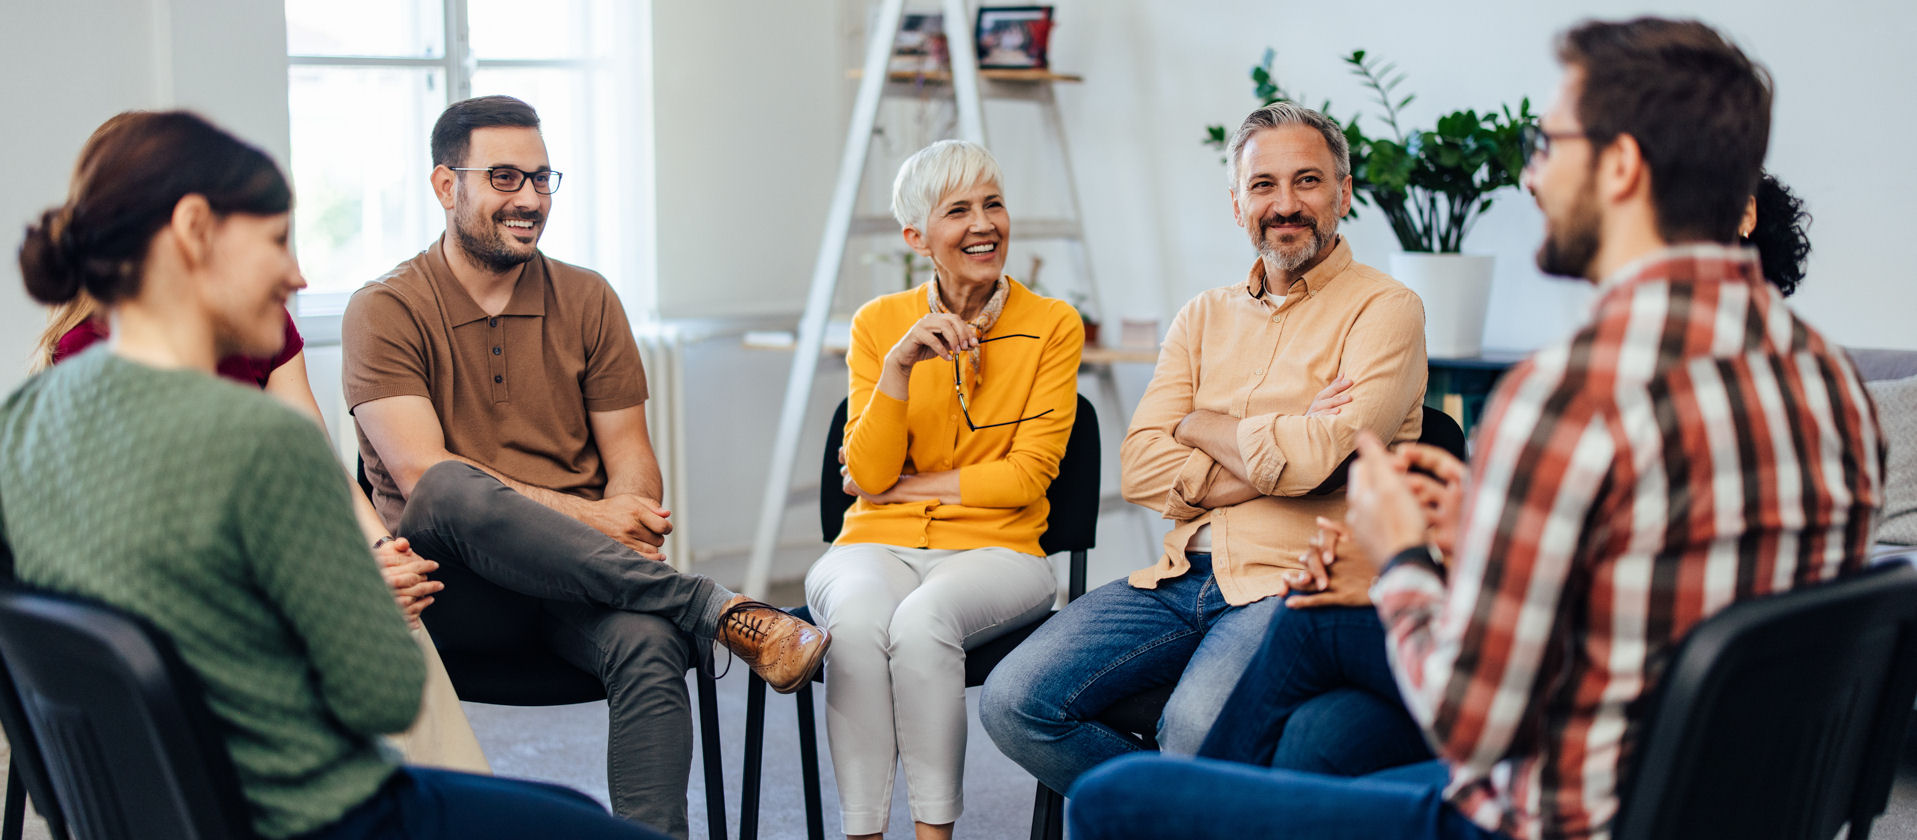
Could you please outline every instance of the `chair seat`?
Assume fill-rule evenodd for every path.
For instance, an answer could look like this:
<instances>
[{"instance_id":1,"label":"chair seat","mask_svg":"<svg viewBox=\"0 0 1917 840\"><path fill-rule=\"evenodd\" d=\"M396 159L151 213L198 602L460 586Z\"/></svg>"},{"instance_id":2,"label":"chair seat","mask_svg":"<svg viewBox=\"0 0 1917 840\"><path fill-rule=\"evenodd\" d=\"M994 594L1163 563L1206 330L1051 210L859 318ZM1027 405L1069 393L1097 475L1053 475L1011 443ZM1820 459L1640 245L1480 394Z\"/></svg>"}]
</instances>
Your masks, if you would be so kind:
<instances>
[{"instance_id":1,"label":"chair seat","mask_svg":"<svg viewBox=\"0 0 1917 840\"><path fill-rule=\"evenodd\" d=\"M562 705L597 701L607 698L603 686L597 677L545 652L510 651L499 653L486 653L440 649L440 655L461 700L496 705L523 706Z\"/></svg>"}]
</instances>

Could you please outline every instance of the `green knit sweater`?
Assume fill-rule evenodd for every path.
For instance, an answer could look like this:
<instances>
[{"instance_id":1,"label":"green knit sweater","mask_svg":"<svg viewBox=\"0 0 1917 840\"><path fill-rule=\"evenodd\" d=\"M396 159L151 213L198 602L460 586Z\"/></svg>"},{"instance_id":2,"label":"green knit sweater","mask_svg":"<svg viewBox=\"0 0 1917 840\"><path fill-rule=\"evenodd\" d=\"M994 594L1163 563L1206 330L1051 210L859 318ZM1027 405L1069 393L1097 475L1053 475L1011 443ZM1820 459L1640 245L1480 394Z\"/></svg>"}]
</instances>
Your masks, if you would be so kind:
<instances>
[{"instance_id":1,"label":"green knit sweater","mask_svg":"<svg viewBox=\"0 0 1917 840\"><path fill-rule=\"evenodd\" d=\"M116 356L102 346L29 380L0 407L0 529L14 554L18 578L27 585L97 598L145 617L170 636L184 659L200 676L238 772L257 832L276 839L322 828L374 794L396 766L378 747L375 736L407 727L417 714L424 677L423 661L355 523L344 475L315 424L261 393L198 372L154 369Z\"/></svg>"}]
</instances>

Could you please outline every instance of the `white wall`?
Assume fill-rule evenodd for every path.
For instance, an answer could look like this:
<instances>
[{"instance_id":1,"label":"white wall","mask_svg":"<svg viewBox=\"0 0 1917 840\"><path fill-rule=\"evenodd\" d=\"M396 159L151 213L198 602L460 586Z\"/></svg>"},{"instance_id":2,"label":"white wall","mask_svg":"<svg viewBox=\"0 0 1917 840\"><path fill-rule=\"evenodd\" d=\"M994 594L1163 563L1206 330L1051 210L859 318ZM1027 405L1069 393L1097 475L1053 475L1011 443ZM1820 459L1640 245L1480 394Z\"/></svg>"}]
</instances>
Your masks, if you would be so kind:
<instances>
[{"instance_id":1,"label":"white wall","mask_svg":"<svg viewBox=\"0 0 1917 840\"><path fill-rule=\"evenodd\" d=\"M845 130L847 76L841 59L844 19L839 3L770 3L745 0L661 0L652 4L658 312L667 317L705 317L797 312L815 255Z\"/></svg>"},{"instance_id":2,"label":"white wall","mask_svg":"<svg viewBox=\"0 0 1917 840\"><path fill-rule=\"evenodd\" d=\"M82 142L105 118L129 108L194 108L269 152L284 165L288 148L284 11L279 3L248 0L64 0L56 3L8 0L0 11L11 36L0 56L0 76L11 79L6 108L14 117L0 133L0 160L9 161L9 186L0 196L0 326L0 392L10 391L22 378L45 314L24 292L15 255L25 225L64 199L71 167Z\"/></svg>"},{"instance_id":3,"label":"white wall","mask_svg":"<svg viewBox=\"0 0 1917 840\"><path fill-rule=\"evenodd\" d=\"M1221 0L1180 4L1135 0L1058 0L1053 66L1086 74L1086 84L1066 88L1064 104L1089 222L1093 261L1108 301L1168 314L1194 291L1241 277L1251 258L1243 233L1232 226L1218 156L1197 144L1206 123L1234 125L1253 104L1246 72L1268 45L1277 48L1279 78L1315 103L1329 97L1340 119L1370 102L1339 59L1357 47L1400 63L1419 99L1407 109L1414 122L1428 122L1441 110L1493 107L1528 95L1541 111L1557 79L1551 40L1556 32L1587 16L1618 18L1652 11L1627 0L1587 0L1575 6L1519 0L1467 0L1446 4L1393 0L1354 4ZM1917 34L1917 5L1883 0L1837 0L1809 13L1799 6L1744 0L1680 0L1658 5L1657 14L1696 16L1726 31L1775 74L1777 93L1769 167L1805 196L1816 218L1809 278L1793 303L1814 324L1845 345L1917 348L1917 284L1906 253L1909 223L1917 217L1917 171L1901 150L1917 123L1902 99L1917 83L1906 49ZM1527 350L1560 335L1577 324L1587 292L1537 275L1530 261L1541 227L1529 198L1510 191L1474 231L1466 249L1500 257L1486 343ZM1396 245L1377 213L1346 227L1361 260L1384 267Z\"/></svg>"}]
</instances>

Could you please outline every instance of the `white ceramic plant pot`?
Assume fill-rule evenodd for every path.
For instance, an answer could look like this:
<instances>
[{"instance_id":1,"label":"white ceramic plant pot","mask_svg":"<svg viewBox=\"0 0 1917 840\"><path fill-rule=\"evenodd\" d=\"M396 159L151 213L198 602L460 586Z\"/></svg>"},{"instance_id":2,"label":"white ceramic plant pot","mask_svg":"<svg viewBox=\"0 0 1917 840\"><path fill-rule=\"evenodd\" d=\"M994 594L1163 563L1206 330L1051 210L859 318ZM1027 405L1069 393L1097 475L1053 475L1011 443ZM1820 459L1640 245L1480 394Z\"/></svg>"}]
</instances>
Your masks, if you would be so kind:
<instances>
[{"instance_id":1,"label":"white ceramic plant pot","mask_svg":"<svg viewBox=\"0 0 1917 840\"><path fill-rule=\"evenodd\" d=\"M1412 253L1393 253L1391 265L1393 277L1418 294L1423 302L1426 315L1427 355L1434 358L1468 358L1481 354L1484 326L1493 275L1494 257L1487 255Z\"/></svg>"}]
</instances>

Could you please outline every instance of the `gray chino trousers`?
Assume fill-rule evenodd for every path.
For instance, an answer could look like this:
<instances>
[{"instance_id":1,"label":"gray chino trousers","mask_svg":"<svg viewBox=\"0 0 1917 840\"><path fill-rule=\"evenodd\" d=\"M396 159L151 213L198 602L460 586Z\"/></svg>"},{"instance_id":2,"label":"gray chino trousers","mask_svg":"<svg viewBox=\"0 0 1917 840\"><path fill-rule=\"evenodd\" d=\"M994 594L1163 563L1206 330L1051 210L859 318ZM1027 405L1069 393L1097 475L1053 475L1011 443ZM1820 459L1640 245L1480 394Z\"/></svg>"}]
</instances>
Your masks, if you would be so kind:
<instances>
[{"instance_id":1,"label":"gray chino trousers","mask_svg":"<svg viewBox=\"0 0 1917 840\"><path fill-rule=\"evenodd\" d=\"M686 792L692 757L692 724L685 672L699 661L731 592L704 577L681 573L664 563L645 558L589 526L527 498L471 465L449 460L431 467L416 485L394 534L408 538L414 552L441 564L434 576L447 584L423 616L443 648L473 650L507 634L531 634L562 659L602 679L609 703L608 781L613 812L682 839L688 836Z\"/></svg>"}]
</instances>

